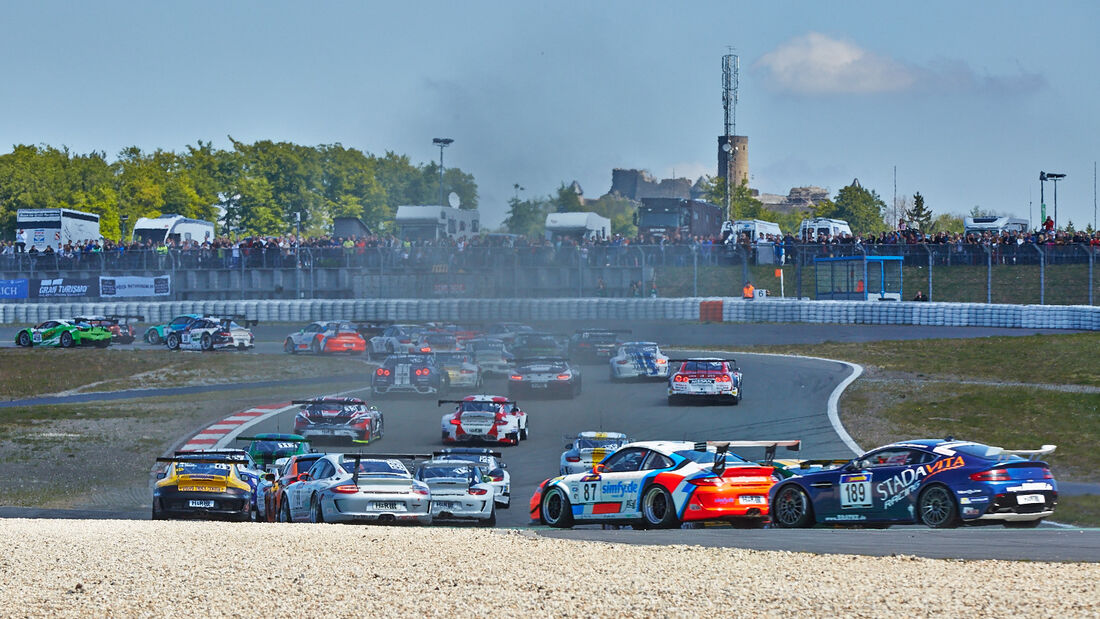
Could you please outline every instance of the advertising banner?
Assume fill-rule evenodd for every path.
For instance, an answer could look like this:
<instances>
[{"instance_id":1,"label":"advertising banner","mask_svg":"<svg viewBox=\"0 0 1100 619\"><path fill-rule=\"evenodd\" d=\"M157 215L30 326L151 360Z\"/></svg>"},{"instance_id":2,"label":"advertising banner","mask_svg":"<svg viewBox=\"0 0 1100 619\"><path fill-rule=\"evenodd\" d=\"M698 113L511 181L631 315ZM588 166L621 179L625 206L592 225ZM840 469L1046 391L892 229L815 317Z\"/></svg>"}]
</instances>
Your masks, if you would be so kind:
<instances>
[{"instance_id":1,"label":"advertising banner","mask_svg":"<svg viewBox=\"0 0 1100 619\"><path fill-rule=\"evenodd\" d=\"M0 299L15 299L28 298L29 294L29 287L27 279L16 279L12 280L0 280Z\"/></svg>"},{"instance_id":2,"label":"advertising banner","mask_svg":"<svg viewBox=\"0 0 1100 619\"><path fill-rule=\"evenodd\" d=\"M99 282L95 279L82 279L65 277L52 279L36 279L30 280L31 284L29 291L31 298L87 297L99 297Z\"/></svg>"},{"instance_id":3,"label":"advertising banner","mask_svg":"<svg viewBox=\"0 0 1100 619\"><path fill-rule=\"evenodd\" d=\"M171 294L169 274L155 277L126 276L122 277L99 277L99 295L104 298L111 297L138 297L167 296Z\"/></svg>"}]
</instances>

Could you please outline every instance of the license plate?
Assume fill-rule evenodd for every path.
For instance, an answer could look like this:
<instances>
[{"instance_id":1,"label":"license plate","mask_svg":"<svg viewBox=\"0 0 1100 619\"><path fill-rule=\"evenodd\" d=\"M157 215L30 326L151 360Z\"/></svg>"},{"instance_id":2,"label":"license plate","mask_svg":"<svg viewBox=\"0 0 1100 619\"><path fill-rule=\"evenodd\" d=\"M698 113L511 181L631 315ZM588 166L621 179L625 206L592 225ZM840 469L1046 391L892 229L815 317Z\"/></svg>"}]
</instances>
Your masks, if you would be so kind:
<instances>
[{"instance_id":1,"label":"license plate","mask_svg":"<svg viewBox=\"0 0 1100 619\"><path fill-rule=\"evenodd\" d=\"M1037 504L1044 503L1045 499L1043 495L1035 494L1029 495L1021 495L1017 496L1017 503L1020 505L1033 504Z\"/></svg>"},{"instance_id":2,"label":"license plate","mask_svg":"<svg viewBox=\"0 0 1100 619\"><path fill-rule=\"evenodd\" d=\"M212 508L215 506L215 502L212 500L190 500L188 503L189 507L194 508Z\"/></svg>"},{"instance_id":3,"label":"license plate","mask_svg":"<svg viewBox=\"0 0 1100 619\"><path fill-rule=\"evenodd\" d=\"M488 429L484 427L474 427L466 426L465 431L469 434L485 434Z\"/></svg>"},{"instance_id":4,"label":"license plate","mask_svg":"<svg viewBox=\"0 0 1100 619\"><path fill-rule=\"evenodd\" d=\"M544 389L548 387L549 386L545 383L532 383L531 386L532 389Z\"/></svg>"},{"instance_id":5,"label":"license plate","mask_svg":"<svg viewBox=\"0 0 1100 619\"><path fill-rule=\"evenodd\" d=\"M405 506L401 503L389 501L384 502L373 502L372 505L373 509L377 510L398 511L404 511Z\"/></svg>"},{"instance_id":6,"label":"license plate","mask_svg":"<svg viewBox=\"0 0 1100 619\"><path fill-rule=\"evenodd\" d=\"M713 379L691 379L689 384L696 385L711 385L714 383Z\"/></svg>"},{"instance_id":7,"label":"license plate","mask_svg":"<svg viewBox=\"0 0 1100 619\"><path fill-rule=\"evenodd\" d=\"M448 501L439 501L435 503L439 508L444 509L453 509L459 506L459 504L454 502Z\"/></svg>"},{"instance_id":8,"label":"license plate","mask_svg":"<svg viewBox=\"0 0 1100 619\"><path fill-rule=\"evenodd\" d=\"M225 487L221 486L213 486L194 485L190 486L179 486L179 491L184 492L209 492L220 493L225 491Z\"/></svg>"},{"instance_id":9,"label":"license plate","mask_svg":"<svg viewBox=\"0 0 1100 619\"><path fill-rule=\"evenodd\" d=\"M763 504L766 502L766 498L762 496L741 496L738 501L743 504Z\"/></svg>"}]
</instances>

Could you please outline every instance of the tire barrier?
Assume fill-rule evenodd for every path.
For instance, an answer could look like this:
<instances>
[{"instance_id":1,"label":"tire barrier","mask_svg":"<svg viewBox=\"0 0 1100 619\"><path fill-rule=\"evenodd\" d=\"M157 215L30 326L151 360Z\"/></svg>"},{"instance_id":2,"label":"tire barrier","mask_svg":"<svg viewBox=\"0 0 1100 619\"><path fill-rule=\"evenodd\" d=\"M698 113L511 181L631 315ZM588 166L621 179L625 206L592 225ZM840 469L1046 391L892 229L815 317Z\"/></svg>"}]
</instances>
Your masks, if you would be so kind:
<instances>
[{"instance_id":1,"label":"tire barrier","mask_svg":"<svg viewBox=\"0 0 1100 619\"><path fill-rule=\"evenodd\" d=\"M262 322L283 322L302 323L317 320L387 320L411 322L436 321L467 322L583 320L656 320L800 323L873 324L1048 329L1100 330L1100 306L1013 305L968 303L825 301L785 299L746 299L733 298L610 298L512 299L389 299L350 300L344 299L206 301L0 304L0 321L4 324L35 324L49 319L101 314L142 315L148 323L164 323L181 314L233 315Z\"/></svg>"}]
</instances>

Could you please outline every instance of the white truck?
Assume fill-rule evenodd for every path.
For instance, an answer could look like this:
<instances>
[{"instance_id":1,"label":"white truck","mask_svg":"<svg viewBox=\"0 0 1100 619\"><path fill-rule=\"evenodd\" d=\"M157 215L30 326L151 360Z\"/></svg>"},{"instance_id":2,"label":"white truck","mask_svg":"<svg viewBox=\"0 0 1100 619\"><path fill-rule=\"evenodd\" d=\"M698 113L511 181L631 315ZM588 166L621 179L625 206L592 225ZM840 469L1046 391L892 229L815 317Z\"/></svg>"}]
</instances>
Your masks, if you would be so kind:
<instances>
[{"instance_id":1,"label":"white truck","mask_svg":"<svg viewBox=\"0 0 1100 619\"><path fill-rule=\"evenodd\" d=\"M610 237L611 225L610 219L593 212L569 212L567 213L551 213L547 215L545 222L545 233L548 240L552 239L556 236L568 237L576 239L606 239Z\"/></svg>"},{"instance_id":2,"label":"white truck","mask_svg":"<svg viewBox=\"0 0 1100 619\"><path fill-rule=\"evenodd\" d=\"M751 239L755 241L760 241L766 239L770 235L777 237L781 237L782 233L777 223L760 220L738 220L734 221L724 221L722 228L722 238L725 243L736 243L743 234L748 234Z\"/></svg>"},{"instance_id":3,"label":"white truck","mask_svg":"<svg viewBox=\"0 0 1100 619\"><path fill-rule=\"evenodd\" d=\"M1004 232L1027 233L1029 228L1029 220L1021 218L1016 218L1005 216L985 216L971 217L964 217L964 234L968 235L972 234L981 235L985 232L989 232L995 236L999 236Z\"/></svg>"},{"instance_id":4,"label":"white truck","mask_svg":"<svg viewBox=\"0 0 1100 619\"><path fill-rule=\"evenodd\" d=\"M41 252L48 246L55 249L68 243L78 243L100 240L100 215L67 209L18 209L16 216L17 238L23 238L18 235L18 231L22 231L26 239L26 251L34 247Z\"/></svg>"},{"instance_id":5,"label":"white truck","mask_svg":"<svg viewBox=\"0 0 1100 619\"><path fill-rule=\"evenodd\" d=\"M165 242L170 239L178 246L183 242L192 240L202 243L206 241L213 241L215 237L215 227L212 222L187 218L176 214L164 214L155 218L142 217L138 219L134 226L132 234L132 240L145 245L147 241L152 241L154 245Z\"/></svg>"},{"instance_id":6,"label":"white truck","mask_svg":"<svg viewBox=\"0 0 1100 619\"><path fill-rule=\"evenodd\" d=\"M841 234L846 234L851 235L852 231L847 221L838 219L822 218L814 218L812 219L806 219L801 222L799 234L799 239L807 239L811 241L816 241L824 237L836 238Z\"/></svg>"}]
</instances>

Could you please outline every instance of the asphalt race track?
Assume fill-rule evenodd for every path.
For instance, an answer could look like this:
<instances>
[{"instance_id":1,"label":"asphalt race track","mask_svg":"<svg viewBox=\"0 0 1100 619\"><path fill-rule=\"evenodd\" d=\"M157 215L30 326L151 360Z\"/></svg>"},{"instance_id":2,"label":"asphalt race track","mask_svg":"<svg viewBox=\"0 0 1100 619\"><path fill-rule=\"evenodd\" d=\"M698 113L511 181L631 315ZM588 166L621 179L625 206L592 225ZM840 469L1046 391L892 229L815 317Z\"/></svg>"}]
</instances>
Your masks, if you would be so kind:
<instances>
[{"instance_id":1,"label":"asphalt race track","mask_svg":"<svg viewBox=\"0 0 1100 619\"><path fill-rule=\"evenodd\" d=\"M583 392L576 400L522 399L518 402L530 416L530 439L515 447L501 448L511 476L512 509L498 511L498 527L529 527L528 502L538 482L556 474L566 435L585 430L623 431L635 439L741 440L802 439L802 453L780 453L778 457L845 458L853 455L828 419L827 403L836 388L853 372L849 365L827 360L740 353L736 357L745 375L744 398L740 405L667 406L664 382L610 383L605 365L583 365ZM972 527L940 532L912 526L878 530L744 530L720 527L666 531L603 530L589 527L568 531L538 529L538 535L641 544L683 544L777 550L878 555L911 554L928 557L1092 561L1100 561L1100 530L1060 529L1048 525L1035 530L1008 530L1001 527ZM1031 335L1038 330L832 325L716 324L647 322L620 326L634 329L627 338L674 342L682 346L721 345L735 350L746 345L937 338L962 338L998 335ZM440 419L453 405L436 406L436 398L391 397L375 402L385 415L385 437L362 452L427 453L440 447ZM281 339L297 326L263 324L256 328L257 346L253 354L281 354ZM293 409L248 426L246 433L292 431ZM33 515L71 517L76 515L4 508L0 516ZM507 395L505 379L489 379L482 392ZM10 347L16 330L10 326L0 329L0 340ZM314 444L316 449L328 451L357 451L349 446ZM558 332L569 332L585 324L542 325ZM763 454L749 450L742 454L755 459ZM132 348L152 348L139 340ZM319 395L312 388L300 397ZM364 397L366 391L347 395ZM191 397L205 397L197 390ZM467 395L458 391L447 397ZM97 394L107 399L116 394Z\"/></svg>"}]
</instances>

